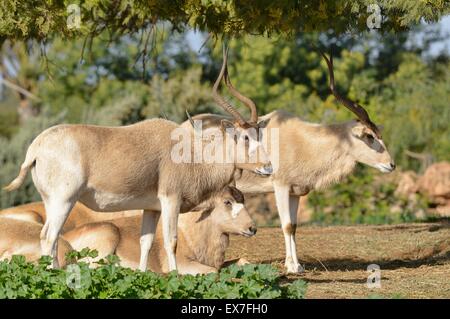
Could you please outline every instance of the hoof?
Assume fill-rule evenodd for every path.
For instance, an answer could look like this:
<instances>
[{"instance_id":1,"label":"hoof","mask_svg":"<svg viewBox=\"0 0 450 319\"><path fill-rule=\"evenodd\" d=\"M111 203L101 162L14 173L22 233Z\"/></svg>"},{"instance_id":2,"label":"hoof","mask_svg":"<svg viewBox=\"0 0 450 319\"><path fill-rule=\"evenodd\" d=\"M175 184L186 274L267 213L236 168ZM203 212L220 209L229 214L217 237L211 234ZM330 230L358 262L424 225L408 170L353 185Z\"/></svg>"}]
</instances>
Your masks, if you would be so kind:
<instances>
[{"instance_id":1,"label":"hoof","mask_svg":"<svg viewBox=\"0 0 450 319\"><path fill-rule=\"evenodd\" d=\"M286 263L285 265L287 272L288 273L295 274L299 274L304 273L305 270L304 269L299 263Z\"/></svg>"}]
</instances>

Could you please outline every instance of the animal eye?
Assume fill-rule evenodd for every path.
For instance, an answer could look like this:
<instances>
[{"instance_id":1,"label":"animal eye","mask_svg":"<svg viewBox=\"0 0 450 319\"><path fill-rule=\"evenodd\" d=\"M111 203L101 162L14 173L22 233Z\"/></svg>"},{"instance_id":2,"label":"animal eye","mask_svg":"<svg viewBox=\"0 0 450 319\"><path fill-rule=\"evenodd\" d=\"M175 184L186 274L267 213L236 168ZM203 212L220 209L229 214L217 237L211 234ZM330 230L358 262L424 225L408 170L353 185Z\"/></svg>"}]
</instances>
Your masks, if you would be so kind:
<instances>
[{"instance_id":1,"label":"animal eye","mask_svg":"<svg viewBox=\"0 0 450 319\"><path fill-rule=\"evenodd\" d=\"M232 202L229 200L225 200L224 203L225 205L231 207L232 206Z\"/></svg>"},{"instance_id":2,"label":"animal eye","mask_svg":"<svg viewBox=\"0 0 450 319\"><path fill-rule=\"evenodd\" d=\"M374 137L372 134L366 134L366 136L369 142L373 142L375 138Z\"/></svg>"}]
</instances>

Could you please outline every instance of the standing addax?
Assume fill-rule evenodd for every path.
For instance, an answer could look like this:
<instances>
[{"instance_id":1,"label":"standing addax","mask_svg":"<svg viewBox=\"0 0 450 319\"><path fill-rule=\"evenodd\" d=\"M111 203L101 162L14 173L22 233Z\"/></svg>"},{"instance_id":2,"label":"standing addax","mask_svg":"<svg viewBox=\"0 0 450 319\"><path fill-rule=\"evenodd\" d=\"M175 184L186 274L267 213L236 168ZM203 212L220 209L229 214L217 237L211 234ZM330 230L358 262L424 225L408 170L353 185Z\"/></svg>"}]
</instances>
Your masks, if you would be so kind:
<instances>
[{"instance_id":1,"label":"standing addax","mask_svg":"<svg viewBox=\"0 0 450 319\"><path fill-rule=\"evenodd\" d=\"M49 128L36 137L29 147L18 177L7 186L6 190L11 191L20 187L30 169L33 181L44 202L47 218L41 233L41 245L42 255L52 255L54 268L58 266L57 253L57 238L75 202L79 201L91 209L99 212L144 209L140 241L140 269L145 271L158 219L161 211L164 246L168 260L169 270L176 270L177 222L179 213L187 212L220 191L233 181L236 169L249 170L262 175L269 175L273 172L267 154L258 138L250 133L254 127L262 127L266 122L259 123L246 121L238 112L217 93L217 88L224 75L227 55L224 49L224 59L220 74L214 85L213 94L216 101L222 107L233 117L233 121L224 120L219 127L210 129L230 137L232 144L205 139L201 142L206 145L214 143L215 152L226 154L233 153L239 142L244 145L245 161L237 161L235 156L228 156L235 161L220 163L176 163L171 156L175 142L172 138L172 133L183 128L171 121L160 119L153 119L122 127L110 127L86 125L60 125Z\"/></svg>"},{"instance_id":2,"label":"standing addax","mask_svg":"<svg viewBox=\"0 0 450 319\"><path fill-rule=\"evenodd\" d=\"M285 240L286 254L285 264L287 271L293 273L302 272L303 268L298 262L295 238L297 223L297 213L300 196L304 196L313 190L324 188L338 182L351 173L357 163L369 165L385 173L391 172L395 169L395 165L383 141L379 127L372 122L364 108L355 102L338 94L334 83L333 60L322 54L327 64L330 77L330 89L335 98L358 117L358 119L339 124L324 125L305 122L298 117L280 110L275 111L258 119L264 121L269 121L265 130L270 137L272 127L278 129L279 135L279 148L267 147L272 163L279 155L279 167L269 179L263 179L250 172L243 172L242 176L237 180L236 185L244 194L266 193L274 192L279 215ZM245 99L233 87L225 71L225 82L234 96L250 108L252 114L256 114L256 108L253 102ZM202 120L210 126L217 126L224 117L210 114L203 114L192 117L196 120ZM187 126L188 122L182 125Z\"/></svg>"}]
</instances>

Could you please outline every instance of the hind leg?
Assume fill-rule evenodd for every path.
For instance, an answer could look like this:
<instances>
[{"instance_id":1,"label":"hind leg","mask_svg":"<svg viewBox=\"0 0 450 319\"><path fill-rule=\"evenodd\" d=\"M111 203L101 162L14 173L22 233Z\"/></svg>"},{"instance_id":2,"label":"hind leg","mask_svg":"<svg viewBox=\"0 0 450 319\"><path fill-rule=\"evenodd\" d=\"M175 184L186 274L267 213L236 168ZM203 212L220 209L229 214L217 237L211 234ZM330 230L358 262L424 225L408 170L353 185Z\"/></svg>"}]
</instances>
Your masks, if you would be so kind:
<instances>
[{"instance_id":1,"label":"hind leg","mask_svg":"<svg viewBox=\"0 0 450 319\"><path fill-rule=\"evenodd\" d=\"M47 218L40 235L41 249L41 256L47 255L52 257L52 268L58 268L59 266L57 257L58 245L58 238L62 228L69 214L75 203L75 200L70 200L62 201L64 200L53 199L49 198L44 201Z\"/></svg>"},{"instance_id":2,"label":"hind leg","mask_svg":"<svg viewBox=\"0 0 450 319\"><path fill-rule=\"evenodd\" d=\"M168 267L169 271L177 270L176 258L177 238L177 233L178 217L180 209L180 201L177 195L168 196L166 195L158 195L161 205L162 228L163 234L164 245L167 256L168 262Z\"/></svg>"},{"instance_id":3,"label":"hind leg","mask_svg":"<svg viewBox=\"0 0 450 319\"><path fill-rule=\"evenodd\" d=\"M285 184L274 183L274 187L277 206L285 241L286 254L285 265L288 273L300 273L304 271L303 268L298 261L296 249L295 235L297 224L297 219L296 214L298 206L298 197L292 196L289 195L290 186Z\"/></svg>"},{"instance_id":4,"label":"hind leg","mask_svg":"<svg viewBox=\"0 0 450 319\"><path fill-rule=\"evenodd\" d=\"M44 202L46 214L46 220L40 236L41 242L41 255L49 255L53 257L53 266L58 268L57 253L57 240L61 230L69 214L80 194L85 190L84 187L86 181L84 177L82 163L80 155L77 150L75 142L70 138L63 138L51 135L47 135L45 141L43 141L39 147L39 154L35 161L35 165L31 170L33 181Z\"/></svg>"}]
</instances>

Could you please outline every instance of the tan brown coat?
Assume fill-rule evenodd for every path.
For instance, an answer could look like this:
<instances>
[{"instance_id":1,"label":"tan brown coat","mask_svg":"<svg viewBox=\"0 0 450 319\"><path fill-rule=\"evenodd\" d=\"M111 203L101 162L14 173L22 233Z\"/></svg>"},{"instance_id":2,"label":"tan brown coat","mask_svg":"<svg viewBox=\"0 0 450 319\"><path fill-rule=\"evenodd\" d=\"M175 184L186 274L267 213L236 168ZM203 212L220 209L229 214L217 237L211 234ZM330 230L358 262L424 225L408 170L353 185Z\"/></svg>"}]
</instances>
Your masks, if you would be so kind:
<instances>
[{"instance_id":1,"label":"tan brown coat","mask_svg":"<svg viewBox=\"0 0 450 319\"><path fill-rule=\"evenodd\" d=\"M179 212L186 212L217 193L233 181L236 168L249 169L262 174L272 171L265 161L253 163L244 162L210 163L177 163L173 157L172 150L176 143L173 139L173 132L183 130L176 123L161 119L152 119L128 126L118 127L107 127L84 125L60 125L47 129L36 138L30 146L18 177L5 188L9 191L17 189L23 182L30 169L34 183L44 202L47 216L41 235L41 243L42 255L53 255L53 266L57 268L57 238L75 202L79 201L91 209L99 212L144 209L141 233L141 271L145 269L157 222L155 212L161 212L165 246L170 269L176 269L177 221ZM246 156L252 150L260 150L260 154L265 154L257 140L245 145ZM224 143L214 143L217 153L226 153L234 151ZM221 135L225 128L215 128ZM190 135L188 143L192 144L193 135ZM231 122L226 123L230 126L238 125ZM212 143L209 139L201 143Z\"/></svg>"},{"instance_id":2,"label":"tan brown coat","mask_svg":"<svg viewBox=\"0 0 450 319\"><path fill-rule=\"evenodd\" d=\"M270 178L265 179L246 171L242 172L241 177L236 181L236 185L244 194L275 192L276 201L286 244L286 259L285 264L288 272L299 272L303 270L297 259L295 236L299 197L313 190L324 188L338 182L352 172L357 163L369 165L383 172L390 172L396 167L383 141L365 125L356 120L338 124L324 125L305 122L298 117L283 111L275 111L259 118L259 120L268 121L266 128L267 141L271 141L271 134L277 133L279 137L278 143L263 146L269 153L270 160L274 167L274 172ZM202 121L204 128L217 126L224 117L212 114L194 115L193 120ZM184 122L181 126L188 127L189 122Z\"/></svg>"}]
</instances>

